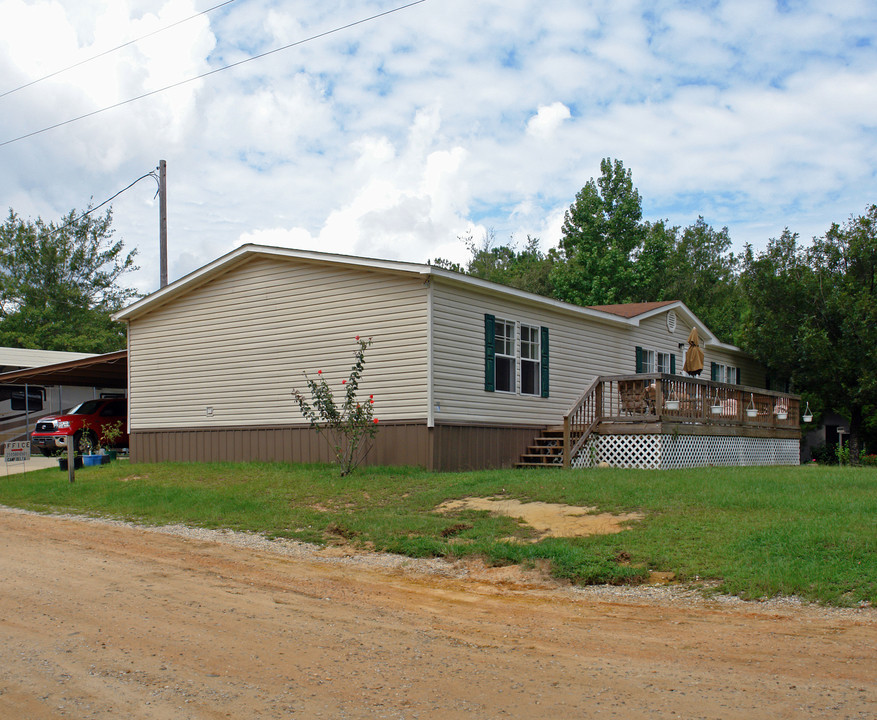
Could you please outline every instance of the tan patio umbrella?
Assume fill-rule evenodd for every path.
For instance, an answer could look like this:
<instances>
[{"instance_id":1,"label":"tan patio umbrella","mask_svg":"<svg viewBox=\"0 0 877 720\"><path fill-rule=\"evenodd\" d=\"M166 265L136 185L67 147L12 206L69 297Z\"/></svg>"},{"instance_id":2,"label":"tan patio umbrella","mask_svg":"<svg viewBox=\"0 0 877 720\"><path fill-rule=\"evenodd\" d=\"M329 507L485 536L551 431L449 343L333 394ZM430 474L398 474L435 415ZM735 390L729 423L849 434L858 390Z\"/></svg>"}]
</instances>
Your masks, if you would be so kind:
<instances>
[{"instance_id":1,"label":"tan patio umbrella","mask_svg":"<svg viewBox=\"0 0 877 720\"><path fill-rule=\"evenodd\" d=\"M699 336L696 327L693 327L689 335L688 340L689 347L686 353L683 367L683 371L692 376L697 376L702 372L704 365L704 354L699 345Z\"/></svg>"}]
</instances>

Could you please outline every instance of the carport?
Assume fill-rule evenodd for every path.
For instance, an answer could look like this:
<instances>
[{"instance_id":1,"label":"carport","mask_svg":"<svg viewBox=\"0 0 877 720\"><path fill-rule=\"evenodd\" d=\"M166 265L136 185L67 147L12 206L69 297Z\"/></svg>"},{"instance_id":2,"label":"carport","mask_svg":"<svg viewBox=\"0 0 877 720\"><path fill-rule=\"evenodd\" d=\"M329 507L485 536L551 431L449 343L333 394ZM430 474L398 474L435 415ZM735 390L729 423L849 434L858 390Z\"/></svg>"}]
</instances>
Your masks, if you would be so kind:
<instances>
[{"instance_id":1,"label":"carport","mask_svg":"<svg viewBox=\"0 0 877 720\"><path fill-rule=\"evenodd\" d=\"M58 407L63 408L62 388L73 386L111 389L127 395L128 381L128 354L126 350L94 356L76 360L0 373L0 385L13 385L58 386ZM9 423L7 439L29 438L31 422L37 418L26 410L23 423L16 429ZM25 391L25 398L29 394Z\"/></svg>"},{"instance_id":2,"label":"carport","mask_svg":"<svg viewBox=\"0 0 877 720\"><path fill-rule=\"evenodd\" d=\"M32 384L43 385L101 387L119 389L127 392L128 382L128 354L127 349L82 359L3 373L0 373L0 384Z\"/></svg>"}]
</instances>

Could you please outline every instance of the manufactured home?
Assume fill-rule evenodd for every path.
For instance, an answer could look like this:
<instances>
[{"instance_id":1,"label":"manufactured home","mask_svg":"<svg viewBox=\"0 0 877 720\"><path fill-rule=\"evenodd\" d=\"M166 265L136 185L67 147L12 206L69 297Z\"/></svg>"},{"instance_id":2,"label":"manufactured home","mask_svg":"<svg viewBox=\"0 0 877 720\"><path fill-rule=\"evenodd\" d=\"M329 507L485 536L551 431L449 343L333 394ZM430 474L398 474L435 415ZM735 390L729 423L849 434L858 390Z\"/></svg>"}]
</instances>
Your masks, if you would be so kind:
<instances>
[{"instance_id":1,"label":"manufactured home","mask_svg":"<svg viewBox=\"0 0 877 720\"><path fill-rule=\"evenodd\" d=\"M270 460L320 463L331 459L324 441L310 429L293 400L293 389L306 390L305 374L322 374L338 392L352 367L356 336L371 337L360 393L373 396L380 429L366 462L376 464L411 464L439 470L512 466L522 464L582 466L597 462L642 467L662 467L677 464L798 463L797 397L764 390L764 369L738 348L721 342L681 301L598 307L579 307L430 266L246 244L114 315L128 324L129 417L132 459L142 461ZM696 327L704 358L704 379L681 376L689 333Z\"/></svg>"}]
</instances>

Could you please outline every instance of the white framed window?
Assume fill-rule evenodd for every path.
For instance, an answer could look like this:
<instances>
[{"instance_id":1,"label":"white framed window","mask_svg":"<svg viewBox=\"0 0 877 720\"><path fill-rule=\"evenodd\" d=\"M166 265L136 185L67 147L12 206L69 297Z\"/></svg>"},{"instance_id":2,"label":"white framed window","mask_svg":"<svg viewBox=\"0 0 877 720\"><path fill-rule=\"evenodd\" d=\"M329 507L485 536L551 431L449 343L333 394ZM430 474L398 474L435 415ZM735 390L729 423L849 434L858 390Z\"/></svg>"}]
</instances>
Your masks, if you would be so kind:
<instances>
[{"instance_id":1,"label":"white framed window","mask_svg":"<svg viewBox=\"0 0 877 720\"><path fill-rule=\"evenodd\" d=\"M549 328L545 326L530 325L515 321L498 318L491 314L484 314L485 341L484 388L486 392L500 392L547 398L549 394Z\"/></svg>"},{"instance_id":2,"label":"white framed window","mask_svg":"<svg viewBox=\"0 0 877 720\"><path fill-rule=\"evenodd\" d=\"M541 363L540 328L522 324L520 334L521 382L520 390L521 394L534 395L540 395Z\"/></svg>"},{"instance_id":3,"label":"white framed window","mask_svg":"<svg viewBox=\"0 0 877 720\"><path fill-rule=\"evenodd\" d=\"M676 374L676 359L674 354L645 348L638 346L636 348L636 372L646 374Z\"/></svg>"},{"instance_id":4,"label":"white framed window","mask_svg":"<svg viewBox=\"0 0 877 720\"><path fill-rule=\"evenodd\" d=\"M656 372L664 374L671 374L671 355L668 353L656 352L657 367Z\"/></svg>"},{"instance_id":5,"label":"white framed window","mask_svg":"<svg viewBox=\"0 0 877 720\"><path fill-rule=\"evenodd\" d=\"M495 367L496 371L495 388L497 392L516 392L516 344L515 323L503 320L495 319Z\"/></svg>"},{"instance_id":6,"label":"white framed window","mask_svg":"<svg viewBox=\"0 0 877 720\"><path fill-rule=\"evenodd\" d=\"M738 384L739 369L737 367L720 363L713 363L712 380L714 381L731 384Z\"/></svg>"}]
</instances>

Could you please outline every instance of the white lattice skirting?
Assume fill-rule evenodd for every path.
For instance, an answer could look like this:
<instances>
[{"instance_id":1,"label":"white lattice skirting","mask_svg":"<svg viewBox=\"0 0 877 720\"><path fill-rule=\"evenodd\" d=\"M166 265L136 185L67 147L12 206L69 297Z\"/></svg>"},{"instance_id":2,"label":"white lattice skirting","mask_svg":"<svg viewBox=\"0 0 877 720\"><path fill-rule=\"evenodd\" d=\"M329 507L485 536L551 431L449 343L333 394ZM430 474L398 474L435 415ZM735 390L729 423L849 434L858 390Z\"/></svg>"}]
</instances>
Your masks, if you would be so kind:
<instances>
[{"instance_id":1,"label":"white lattice skirting","mask_svg":"<svg viewBox=\"0 0 877 720\"><path fill-rule=\"evenodd\" d=\"M712 466L788 465L799 465L799 441L794 439L696 436L684 435L679 436L652 434L648 435L592 435L571 464L576 468L594 467L603 461L613 467L652 469L670 469Z\"/></svg>"}]
</instances>

